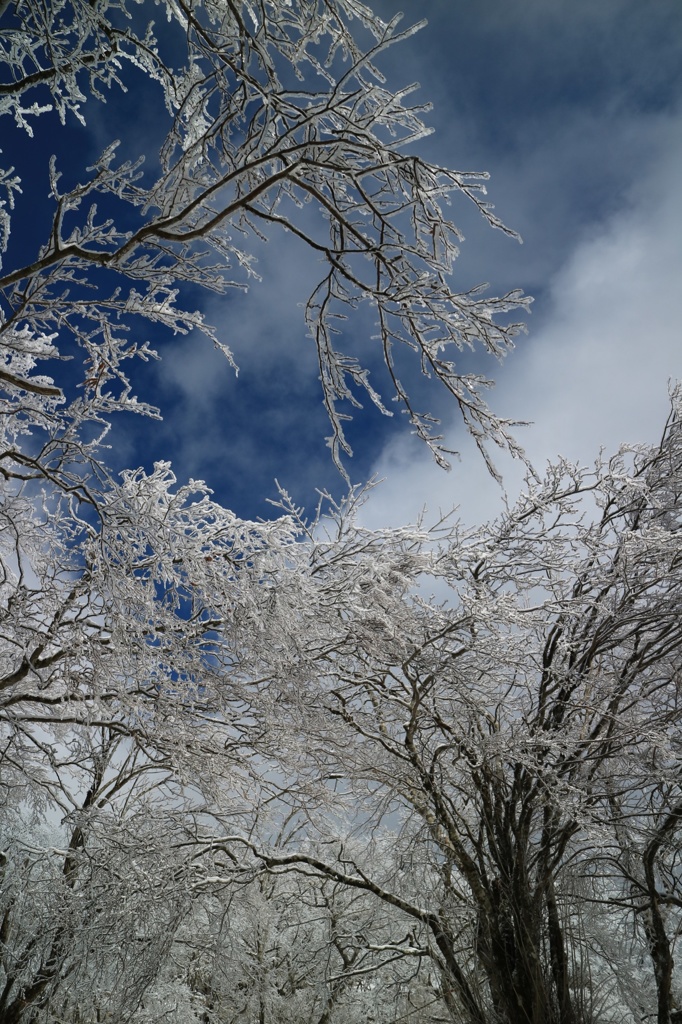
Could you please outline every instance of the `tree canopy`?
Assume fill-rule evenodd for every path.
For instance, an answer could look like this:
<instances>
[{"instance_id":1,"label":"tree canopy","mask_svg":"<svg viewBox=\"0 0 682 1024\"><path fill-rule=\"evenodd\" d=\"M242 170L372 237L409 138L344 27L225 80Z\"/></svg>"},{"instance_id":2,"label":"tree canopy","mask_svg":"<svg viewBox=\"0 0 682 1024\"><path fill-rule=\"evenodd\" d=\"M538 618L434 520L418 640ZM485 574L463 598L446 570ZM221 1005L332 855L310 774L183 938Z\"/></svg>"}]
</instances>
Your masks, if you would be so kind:
<instances>
[{"instance_id":1,"label":"tree canopy","mask_svg":"<svg viewBox=\"0 0 682 1024\"><path fill-rule=\"evenodd\" d=\"M201 331L225 346L198 308L200 290L243 286L255 272L249 240L284 229L319 255L323 268L306 307L337 464L351 454L342 423L363 390L385 411L361 360L337 349L336 321L365 303L372 306L387 376L415 431L443 464L447 455L431 414L419 411L397 374L395 352L402 346L448 391L487 460L490 442L520 453L506 423L486 406L484 377L459 370L451 356L473 346L501 357L520 328L508 315L526 306L524 296L452 291L450 273L460 237L444 211L450 193L464 195L493 227L503 228L484 198L484 175L447 171L419 157L424 108L383 80L381 53L410 34L354 0L253 0L163 4L168 23L154 30L142 5L102 2L42 4L0 4L0 110L31 134L52 109L63 120L90 117L93 104L142 73L164 99L168 128L155 161L118 160L114 140L77 183L62 188L57 161L51 163L52 226L29 258L11 218L20 180L12 167L2 177L0 528L0 1020L5 1024L112 1021L136 1024L451 1021L461 1024L589 1024L680 1020L682 997L674 953L680 926L680 730L682 415L678 388L658 445L624 448L587 470L559 460L493 522L467 529L453 518L372 532L361 524L362 487L337 500L327 493L309 516L283 491L271 521L246 521L219 504L201 482L178 483L169 462L115 474L107 463L106 434L117 412L157 415L150 396L137 395L135 365L157 354L142 330Z\"/></svg>"}]
</instances>

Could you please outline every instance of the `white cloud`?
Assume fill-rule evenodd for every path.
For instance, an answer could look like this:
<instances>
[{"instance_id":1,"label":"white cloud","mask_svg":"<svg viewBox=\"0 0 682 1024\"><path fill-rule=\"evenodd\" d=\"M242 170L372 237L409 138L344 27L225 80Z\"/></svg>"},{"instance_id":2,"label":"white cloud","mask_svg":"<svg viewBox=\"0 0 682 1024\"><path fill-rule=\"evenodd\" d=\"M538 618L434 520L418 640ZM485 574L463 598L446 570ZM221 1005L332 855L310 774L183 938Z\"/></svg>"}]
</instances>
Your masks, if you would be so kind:
<instances>
[{"instance_id":1,"label":"white cloud","mask_svg":"<svg viewBox=\"0 0 682 1024\"><path fill-rule=\"evenodd\" d=\"M559 455L590 464L602 446L611 452L622 442L655 441L665 420L668 380L682 377L682 334L679 316L679 290L682 279L682 198L678 183L682 155L680 119L670 119L670 139L674 139L653 169L632 187L620 211L585 234L551 281L549 304L538 328L501 369L491 404L502 414L533 420L534 426L518 433L534 465L539 468ZM427 504L432 518L439 509L460 505L463 518L472 523L496 513L501 497L471 448L455 431L453 444L464 456L449 475L439 472L413 438L393 439L374 467L379 476L388 478L366 506L365 521L372 525L405 522ZM500 461L508 491L513 495L519 487L521 474L516 466Z\"/></svg>"}]
</instances>

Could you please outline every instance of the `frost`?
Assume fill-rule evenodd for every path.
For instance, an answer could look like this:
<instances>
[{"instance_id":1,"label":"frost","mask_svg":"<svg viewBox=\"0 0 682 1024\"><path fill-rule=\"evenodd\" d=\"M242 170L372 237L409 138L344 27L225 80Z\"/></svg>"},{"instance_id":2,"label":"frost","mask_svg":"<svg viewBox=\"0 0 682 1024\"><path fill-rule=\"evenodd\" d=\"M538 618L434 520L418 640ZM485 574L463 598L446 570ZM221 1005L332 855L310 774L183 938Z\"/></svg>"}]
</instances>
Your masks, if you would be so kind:
<instances>
[{"instance_id":1,"label":"frost","mask_svg":"<svg viewBox=\"0 0 682 1024\"><path fill-rule=\"evenodd\" d=\"M310 517L282 490L274 520L251 522L222 507L202 481L179 482L169 461L112 472L105 444L116 413L161 415L136 389L135 361L158 358L147 334L203 332L232 362L230 350L192 302L209 290L246 287L255 273L252 244L282 230L317 254L323 268L305 307L339 466L350 449L342 427L364 394L386 415L389 403L371 382L365 358L345 352L341 331L359 303L371 305L390 394L441 465L448 461L434 416L416 409L395 368L400 350L449 393L486 460L490 441L522 456L510 428L483 400L491 381L459 369L459 352L472 349L502 358L512 347L528 300L517 290L493 298L479 288L456 294L450 275L463 238L444 213L449 197L460 194L495 228L503 227L484 198L487 174L449 171L403 150L428 131L410 88L392 92L378 66L382 51L411 35L356 0L172 0L161 4L170 24L157 41L142 5L120 0L73 5L18 3L0 55L5 64L2 108L30 133L46 110L81 119L114 88L127 89L130 64L157 83L170 121L161 152L149 161L120 159L116 142L65 185L54 158L49 169L53 218L35 255L3 269L0 335L0 1019L155 1023L412 1021L587 1020L632 1024L680 1003L680 972L672 957L680 928L680 653L682 649L682 432L679 388L659 446L624 449L588 471L559 460L495 521L467 530L452 520L374 531L362 526L363 488L337 500L325 493ZM11 217L20 179L9 169L0 179L0 243L12 261Z\"/></svg>"}]
</instances>

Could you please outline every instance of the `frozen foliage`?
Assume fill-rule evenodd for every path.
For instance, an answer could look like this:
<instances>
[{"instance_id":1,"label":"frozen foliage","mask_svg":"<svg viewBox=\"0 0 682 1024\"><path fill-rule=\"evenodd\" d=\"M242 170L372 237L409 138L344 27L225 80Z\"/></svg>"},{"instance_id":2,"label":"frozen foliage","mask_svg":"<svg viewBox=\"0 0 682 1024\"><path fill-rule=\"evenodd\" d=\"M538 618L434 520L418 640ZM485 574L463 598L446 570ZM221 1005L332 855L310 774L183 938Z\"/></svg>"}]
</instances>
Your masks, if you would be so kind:
<instances>
[{"instance_id":1,"label":"frozen foliage","mask_svg":"<svg viewBox=\"0 0 682 1024\"><path fill-rule=\"evenodd\" d=\"M461 235L443 211L453 193L474 204L490 225L504 229L485 199L485 174L459 173L428 164L415 153L414 145L427 131L422 120L424 106L412 103L413 88L390 92L379 69L382 52L416 31L399 29L399 16L387 24L356 0L299 0L295 3L165 3L169 20L159 43L133 3L39 5L23 0L4 11L2 104L30 132L33 115L51 108L83 117L86 90L103 99L109 87L124 87L130 63L157 83L165 99L169 128L153 173L134 161L118 161L114 141L75 186L62 191L54 160L50 176L55 218L38 254L28 265L7 265L0 286L4 345L11 345L12 332L58 333L60 353L71 354L74 342L84 353L83 402L69 409L67 419L84 419L134 401L121 361L146 352L145 344L130 341L126 333L142 318L184 333L196 327L218 340L199 312L185 309L189 284L222 292L230 286L244 287L253 273L252 240L284 229L317 253L325 268L304 312L319 355L320 380L333 431L330 442L336 462L351 451L343 433L344 407L358 406L362 391L385 413L389 413L361 362L336 348L337 324L347 310L363 303L374 307L380 345L394 392L414 428L444 466L447 459L431 415L415 409L393 363L396 345L413 351L424 372L440 381L456 400L465 422L485 455L488 440L518 451L505 423L491 412L482 396L489 381L457 369L451 353L478 347L501 358L520 328L507 315L528 305L519 291L494 299L477 290L453 293L449 279ZM11 204L20 180L10 171L5 173L0 241L10 238Z\"/></svg>"},{"instance_id":2,"label":"frozen foliage","mask_svg":"<svg viewBox=\"0 0 682 1024\"><path fill-rule=\"evenodd\" d=\"M63 190L52 162L53 227L32 263L5 269L0 285L0 1020L5 1024L225 1024L397 1024L633 1024L681 1020L682 986L675 948L680 932L682 553L682 405L678 390L659 446L625 450L589 471L560 462L494 522L466 531L453 521L372 532L359 525L360 490L338 504L325 495L311 521L283 493L276 520L248 523L220 506L200 482L179 486L168 463L111 476L102 443L114 412L156 412L134 396L131 366L155 354L137 334L140 320L174 331L211 330L184 302L194 284L221 290L253 273L248 237L284 227L318 252L326 269L307 306L338 460L346 447L337 404L369 385L364 367L335 349L333 323L343 308L373 302L388 370L396 343L405 343L453 395L477 440L514 444L481 399L482 380L458 376L448 352L473 344L502 355L517 328L495 319L523 301L451 293L448 281L458 233L441 215L448 192L463 193L499 228L474 178L429 166L404 148L422 135L421 110L387 88L378 68L381 51L402 36L354 0L165 4L169 21L156 38L134 5L1 3L3 108L28 129L49 104L63 117L87 114L85 95L123 86L131 64L164 91L170 122L155 179L108 148L80 185ZM19 182L10 170L3 179L0 238L12 260L10 220ZM439 460L440 444L394 374L396 395Z\"/></svg>"},{"instance_id":3,"label":"frozen foliage","mask_svg":"<svg viewBox=\"0 0 682 1024\"><path fill-rule=\"evenodd\" d=\"M358 494L307 523L282 495L282 517L269 523L242 522L199 492L178 488L167 466L131 474L99 504L97 526L75 517L70 493L39 504L17 491L4 503L2 613L3 956L5 1020L223 1021L297 1021L615 1022L677 1019L680 980L673 955L680 923L680 724L682 424L678 393L660 447L624 450L590 472L560 463L500 519L473 531L451 524L371 532L357 524ZM433 580L450 590L446 604L425 599Z\"/></svg>"}]
</instances>

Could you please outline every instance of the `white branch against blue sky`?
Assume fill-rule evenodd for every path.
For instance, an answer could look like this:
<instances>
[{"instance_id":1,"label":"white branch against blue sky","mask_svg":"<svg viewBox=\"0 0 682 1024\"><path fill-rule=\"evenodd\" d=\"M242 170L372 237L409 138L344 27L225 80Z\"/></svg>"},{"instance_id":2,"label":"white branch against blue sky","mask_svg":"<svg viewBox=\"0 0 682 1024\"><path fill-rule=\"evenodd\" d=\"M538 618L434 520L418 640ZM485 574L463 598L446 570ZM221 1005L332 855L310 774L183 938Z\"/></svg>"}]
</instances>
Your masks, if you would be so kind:
<instances>
[{"instance_id":1,"label":"white branch against blue sky","mask_svg":"<svg viewBox=\"0 0 682 1024\"><path fill-rule=\"evenodd\" d=\"M393 89L420 82L417 100L434 105L423 118L434 133L412 148L442 167L491 172L488 196L501 220L523 237L523 244L489 226L477 210L456 196L450 214L465 236L451 283L457 293L487 281L493 296L518 288L535 297L528 333L502 365L478 352L461 356L461 371L486 374L498 383L488 402L501 415L535 422L515 433L539 468L558 453L586 461L623 440L652 440L666 408L668 380L682 373L682 347L675 305L682 273L679 190L682 84L679 66L682 14L675 0L643 5L632 0L469 3L434 0L405 4L403 27L427 17L428 26L384 54L379 63ZM109 437L113 464L123 467L171 458L179 479L204 478L222 502L244 515L266 515L275 477L306 505L320 485L338 493L346 486L331 463L315 347L307 334L302 308L320 271L319 257L290 235L274 232L266 244L249 242L255 273L248 292L196 293L193 300L234 355L239 374L199 331L156 342L162 359L137 366L133 386L141 401L160 406L162 420L117 416ZM14 165L22 180L8 270L31 259L49 231L48 156L54 151L67 188L115 137L122 138L121 155L155 169L164 113L159 89L142 70L124 68L128 90L101 88L106 103L88 99L86 127L67 108L62 128L57 111L27 118L34 135L4 119L0 136L4 164ZM448 446L464 454L449 475L442 472L413 437L406 416L384 417L365 395L345 430L355 456L346 463L350 478L387 477L366 512L373 522L404 520L426 503L432 509L461 504L467 517L487 516L500 497L447 399L421 380L417 363L398 362L398 373L420 406L441 416ZM392 410L390 380L367 343L379 328L362 307L339 325L344 350L366 362L371 383ZM506 456L492 452L510 490L517 488L521 472ZM398 11L396 3L382 0L378 12L387 19Z\"/></svg>"},{"instance_id":2,"label":"white branch against blue sky","mask_svg":"<svg viewBox=\"0 0 682 1024\"><path fill-rule=\"evenodd\" d=\"M434 97L437 132L429 144L443 147L444 158L490 169L490 192L499 214L523 235L523 248L497 236L469 229L458 272L504 285L512 280L535 297L528 335L496 373L496 410L534 421L517 434L538 469L560 454L590 464L602 446L610 452L621 442L655 441L669 383L682 373L682 332L676 310L682 274L682 203L678 183L682 165L682 83L678 56L682 39L682 10L674 3L644 4L612 0L602 3L433 4L423 48L414 55L426 93ZM401 521L426 502L432 510L457 504L470 522L484 518L499 506L500 493L453 426L465 457L446 478L427 465L410 439L390 437L373 467L386 484L375 492L370 517L372 522ZM502 460L506 486L513 495L521 482L522 469Z\"/></svg>"},{"instance_id":3,"label":"white branch against blue sky","mask_svg":"<svg viewBox=\"0 0 682 1024\"><path fill-rule=\"evenodd\" d=\"M677 0L406 0L404 18L389 0L0 0L0 1022L8 1024L102 1021L165 1024L437 1024L678 1024L682 1018L680 833L682 829L682 348L679 324L682 127L682 8Z\"/></svg>"}]
</instances>

